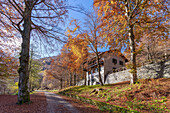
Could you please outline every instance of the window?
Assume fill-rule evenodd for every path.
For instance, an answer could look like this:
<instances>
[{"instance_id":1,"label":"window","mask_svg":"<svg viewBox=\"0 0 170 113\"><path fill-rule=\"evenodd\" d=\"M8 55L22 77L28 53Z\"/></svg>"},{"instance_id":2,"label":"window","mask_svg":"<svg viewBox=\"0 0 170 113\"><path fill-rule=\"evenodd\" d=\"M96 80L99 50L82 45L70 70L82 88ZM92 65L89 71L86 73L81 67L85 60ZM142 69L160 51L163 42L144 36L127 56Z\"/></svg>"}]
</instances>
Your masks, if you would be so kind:
<instances>
[{"instance_id":1,"label":"window","mask_svg":"<svg viewBox=\"0 0 170 113\"><path fill-rule=\"evenodd\" d=\"M116 68L114 67L112 69L114 73L116 70Z\"/></svg>"},{"instance_id":2,"label":"window","mask_svg":"<svg viewBox=\"0 0 170 113\"><path fill-rule=\"evenodd\" d=\"M114 66L112 69L116 69Z\"/></svg>"},{"instance_id":3,"label":"window","mask_svg":"<svg viewBox=\"0 0 170 113\"><path fill-rule=\"evenodd\" d=\"M117 59L114 59L113 57L112 62L112 63L117 64Z\"/></svg>"},{"instance_id":4,"label":"window","mask_svg":"<svg viewBox=\"0 0 170 113\"><path fill-rule=\"evenodd\" d=\"M123 65L123 61L119 61L119 64L122 65Z\"/></svg>"}]
</instances>

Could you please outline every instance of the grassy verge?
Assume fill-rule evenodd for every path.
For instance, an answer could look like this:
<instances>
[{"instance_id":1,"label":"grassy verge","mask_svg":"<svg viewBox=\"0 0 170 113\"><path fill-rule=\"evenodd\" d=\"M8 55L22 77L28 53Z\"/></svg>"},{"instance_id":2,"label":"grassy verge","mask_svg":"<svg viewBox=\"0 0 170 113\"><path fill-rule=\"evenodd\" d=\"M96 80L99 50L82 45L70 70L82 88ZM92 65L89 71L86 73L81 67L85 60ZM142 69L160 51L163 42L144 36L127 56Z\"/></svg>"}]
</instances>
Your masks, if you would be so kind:
<instances>
[{"instance_id":1,"label":"grassy verge","mask_svg":"<svg viewBox=\"0 0 170 113\"><path fill-rule=\"evenodd\" d=\"M60 90L43 90L43 91L56 93Z\"/></svg>"},{"instance_id":2,"label":"grassy verge","mask_svg":"<svg viewBox=\"0 0 170 113\"><path fill-rule=\"evenodd\" d=\"M98 109L105 110L114 110L116 105L116 110L120 109L118 108L124 109L122 108L123 106L126 110L135 110L141 112L151 112L149 113L156 112L154 113L161 112L170 112L170 94L169 96L170 90L170 79L156 79L146 80L142 79L144 80L139 80L138 84L131 85L127 82L116 84L106 85L102 86L98 85L90 86L85 86L71 87L63 90L58 93L76 98L80 100L87 100L87 103L90 102L90 104L94 104L100 108ZM93 89L101 89L103 90L98 90L98 92L91 92L95 90ZM111 105L115 107L107 107ZM105 103L104 107L103 104L104 103ZM122 107L118 107L118 106L122 106ZM100 103L100 102L104 102L102 103Z\"/></svg>"},{"instance_id":3,"label":"grassy verge","mask_svg":"<svg viewBox=\"0 0 170 113\"><path fill-rule=\"evenodd\" d=\"M113 105L106 103L94 100L79 96L71 94L60 92L58 93L72 98L73 98L89 104L97 106L99 109L99 110L104 111L115 112L119 113L117 112L126 113L138 113L138 111L132 110L127 109L119 106Z\"/></svg>"}]
</instances>

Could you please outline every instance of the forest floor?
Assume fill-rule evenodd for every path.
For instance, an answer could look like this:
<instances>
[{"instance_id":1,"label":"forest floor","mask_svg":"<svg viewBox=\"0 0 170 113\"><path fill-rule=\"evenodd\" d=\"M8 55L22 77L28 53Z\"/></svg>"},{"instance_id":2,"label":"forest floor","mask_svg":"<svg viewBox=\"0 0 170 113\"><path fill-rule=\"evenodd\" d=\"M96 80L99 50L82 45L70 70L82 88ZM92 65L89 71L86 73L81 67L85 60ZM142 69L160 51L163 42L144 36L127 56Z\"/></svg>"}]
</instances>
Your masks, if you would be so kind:
<instances>
[{"instance_id":1,"label":"forest floor","mask_svg":"<svg viewBox=\"0 0 170 113\"><path fill-rule=\"evenodd\" d=\"M83 97L97 101L104 102L109 104L118 106L126 108L131 110L135 110L139 112L148 113L159 113L157 112L164 113L169 113L170 111L170 78L163 78L159 79L146 79L148 80L143 79L139 80L139 84L130 85L128 81L120 83L113 84L101 86L100 85L88 86L82 86L72 87L65 89L59 92L63 92L66 94L70 94L79 96Z\"/></svg>"},{"instance_id":2,"label":"forest floor","mask_svg":"<svg viewBox=\"0 0 170 113\"><path fill-rule=\"evenodd\" d=\"M46 96L45 97L44 93L39 93L41 92L34 94L30 95L31 102L30 103L26 103L22 105L18 105L16 104L17 100L17 95L0 95L0 113L45 113L47 112L46 105L47 107Z\"/></svg>"},{"instance_id":3,"label":"forest floor","mask_svg":"<svg viewBox=\"0 0 170 113\"><path fill-rule=\"evenodd\" d=\"M31 95L30 94L31 102L32 103L26 103L22 105L18 105L16 104L17 100L17 95L0 95L0 113L88 113L86 112L93 113L101 113L101 111L95 106L89 104L83 103L80 101L70 98L69 98L65 96L59 96L53 93L45 92L44 92L39 91L35 93ZM72 106L71 108L69 107ZM102 113L104 113L103 111Z\"/></svg>"}]
</instances>

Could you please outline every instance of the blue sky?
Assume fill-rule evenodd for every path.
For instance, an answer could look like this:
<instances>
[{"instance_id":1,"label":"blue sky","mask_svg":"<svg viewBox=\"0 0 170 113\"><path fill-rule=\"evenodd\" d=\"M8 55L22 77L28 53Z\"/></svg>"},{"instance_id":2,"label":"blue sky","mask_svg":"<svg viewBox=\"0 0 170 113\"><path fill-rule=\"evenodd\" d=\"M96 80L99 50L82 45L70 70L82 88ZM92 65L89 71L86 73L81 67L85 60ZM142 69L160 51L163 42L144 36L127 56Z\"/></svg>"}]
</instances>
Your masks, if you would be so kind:
<instances>
[{"instance_id":1,"label":"blue sky","mask_svg":"<svg viewBox=\"0 0 170 113\"><path fill-rule=\"evenodd\" d=\"M68 4L72 6L82 7L83 8L87 11L91 11L93 8L93 0L68 0ZM82 19L86 16L82 14L74 11L72 11L70 9L69 14L69 19L74 18L78 19Z\"/></svg>"},{"instance_id":2,"label":"blue sky","mask_svg":"<svg viewBox=\"0 0 170 113\"><path fill-rule=\"evenodd\" d=\"M93 0L68 0L68 5L70 6L74 6L83 8L85 11L90 12L93 10ZM87 19L86 15L82 14L82 13L71 10L69 10L68 18L65 24L65 28L63 29L66 29L69 25L70 21L73 19L77 19L81 22L83 22L86 17ZM47 53L42 55L42 57L56 56L56 55L60 53L60 49L58 49L62 47L60 46L57 48L56 49L56 50L51 53L47 54ZM102 51L100 52L108 50L108 47L107 49L105 48L101 49L98 50L100 51ZM59 44L61 45L63 44Z\"/></svg>"},{"instance_id":3,"label":"blue sky","mask_svg":"<svg viewBox=\"0 0 170 113\"><path fill-rule=\"evenodd\" d=\"M71 6L84 7L82 8L86 10L84 11L91 12L93 9L93 1L95 0L68 0L70 6L71 4ZM69 10L69 17L68 22L70 22L70 20L74 19L72 18L76 19L80 19L78 20L82 22L84 19L85 18L87 18L85 15L74 11ZM106 48L108 49L104 48L102 49L100 49L98 50L102 52L108 50L110 49Z\"/></svg>"},{"instance_id":4,"label":"blue sky","mask_svg":"<svg viewBox=\"0 0 170 113\"><path fill-rule=\"evenodd\" d=\"M68 5L71 6L81 7L87 11L89 11L93 10L93 0L68 0ZM58 27L62 27L63 30L67 28L69 24L72 19L79 19L79 21L83 21L83 20L86 16L84 14L71 10L67 9L69 10L68 18L67 18L65 23L65 27L62 26L62 25ZM51 52L48 50L51 50L47 48L49 47L41 48L40 47L42 58L45 57L55 56L59 54L60 52L61 46L64 44L58 43L57 46L59 47L53 47L55 50Z\"/></svg>"}]
</instances>

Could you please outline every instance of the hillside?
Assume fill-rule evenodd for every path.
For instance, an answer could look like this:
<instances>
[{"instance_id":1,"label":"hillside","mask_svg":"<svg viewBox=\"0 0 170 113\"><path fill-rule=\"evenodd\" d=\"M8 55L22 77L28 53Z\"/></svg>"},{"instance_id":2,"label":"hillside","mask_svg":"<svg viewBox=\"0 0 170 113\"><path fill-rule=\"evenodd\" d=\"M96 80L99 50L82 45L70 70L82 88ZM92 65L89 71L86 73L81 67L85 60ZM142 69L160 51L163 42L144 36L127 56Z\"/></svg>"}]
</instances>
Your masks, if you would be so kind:
<instances>
[{"instance_id":1,"label":"hillside","mask_svg":"<svg viewBox=\"0 0 170 113\"><path fill-rule=\"evenodd\" d=\"M36 59L41 62L42 62L43 65L42 70L48 70L50 67L52 59L54 59L54 61L57 57L58 56L53 56L51 57L47 57L39 59Z\"/></svg>"},{"instance_id":2,"label":"hillside","mask_svg":"<svg viewBox=\"0 0 170 113\"><path fill-rule=\"evenodd\" d=\"M108 105L119 106L129 110L134 110L140 112L149 113L166 112L170 112L170 78L163 78L161 79L146 79L148 80L141 79L138 84L131 85L130 86L129 81L120 83L102 86L98 85L92 86L85 86L71 87L67 89L65 89L59 92L61 94L73 97L78 97L80 101L81 100L88 99L87 103L90 103L99 107L99 109L103 111L107 111L108 110L113 112ZM98 106L98 101L106 103L101 106Z\"/></svg>"}]
</instances>

